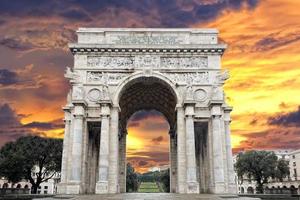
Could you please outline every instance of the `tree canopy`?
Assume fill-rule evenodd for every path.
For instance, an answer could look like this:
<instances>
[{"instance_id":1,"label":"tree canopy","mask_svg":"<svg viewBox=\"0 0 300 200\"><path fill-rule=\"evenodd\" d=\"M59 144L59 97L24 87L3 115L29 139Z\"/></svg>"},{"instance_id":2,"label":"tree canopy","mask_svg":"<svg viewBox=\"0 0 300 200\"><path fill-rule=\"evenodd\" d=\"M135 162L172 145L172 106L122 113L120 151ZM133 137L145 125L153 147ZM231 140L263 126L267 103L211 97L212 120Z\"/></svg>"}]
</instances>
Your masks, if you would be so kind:
<instances>
[{"instance_id":1,"label":"tree canopy","mask_svg":"<svg viewBox=\"0 0 300 200\"><path fill-rule=\"evenodd\" d=\"M285 177L289 175L289 169L288 165L286 161L282 159L278 159L274 152L266 151L248 151L243 153L238 154L237 159L235 166L239 179L242 180L245 176L250 179L254 179L257 184L257 190L259 193L263 193L263 185L267 183L272 178L277 178L281 180Z\"/></svg>"},{"instance_id":2,"label":"tree canopy","mask_svg":"<svg viewBox=\"0 0 300 200\"><path fill-rule=\"evenodd\" d=\"M0 153L0 175L8 179L10 182L15 183L23 179L29 180L32 185L33 192L36 193L40 183L44 182L52 178L55 174L61 170L62 148L62 140L58 139L44 138L36 136L28 136L20 138L14 142L8 143L1 148Z\"/></svg>"},{"instance_id":3,"label":"tree canopy","mask_svg":"<svg viewBox=\"0 0 300 200\"><path fill-rule=\"evenodd\" d=\"M138 181L137 173L135 173L135 170L130 163L127 163L126 180L126 192L136 192L138 189L139 184Z\"/></svg>"}]
</instances>

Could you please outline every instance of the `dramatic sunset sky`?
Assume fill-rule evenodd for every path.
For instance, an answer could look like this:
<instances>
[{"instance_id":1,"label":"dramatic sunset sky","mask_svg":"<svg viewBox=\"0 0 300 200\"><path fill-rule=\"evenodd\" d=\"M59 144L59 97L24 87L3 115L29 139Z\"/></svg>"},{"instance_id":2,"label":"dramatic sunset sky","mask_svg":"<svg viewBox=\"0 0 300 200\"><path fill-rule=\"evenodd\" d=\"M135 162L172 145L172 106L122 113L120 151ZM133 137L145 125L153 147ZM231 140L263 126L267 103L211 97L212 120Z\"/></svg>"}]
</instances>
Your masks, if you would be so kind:
<instances>
[{"instance_id":1,"label":"dramatic sunset sky","mask_svg":"<svg viewBox=\"0 0 300 200\"><path fill-rule=\"evenodd\" d=\"M230 70L231 78L226 82L225 89L228 103L233 106L231 130L234 152L245 149L300 149L300 1L296 0L104 0L100 1L78 0L0 0L0 146L21 136L29 134L36 134L51 137L63 137L63 113L61 107L66 103L66 96L69 86L63 75L66 66L72 66L72 55L68 50L67 43L76 41L75 30L79 27L168 27L217 28L220 32L220 41L229 45L222 59L223 68ZM129 124L128 158L140 171L144 171L151 166L168 164L168 125L163 116L154 111L146 113L137 113L131 121L135 126Z\"/></svg>"}]
</instances>

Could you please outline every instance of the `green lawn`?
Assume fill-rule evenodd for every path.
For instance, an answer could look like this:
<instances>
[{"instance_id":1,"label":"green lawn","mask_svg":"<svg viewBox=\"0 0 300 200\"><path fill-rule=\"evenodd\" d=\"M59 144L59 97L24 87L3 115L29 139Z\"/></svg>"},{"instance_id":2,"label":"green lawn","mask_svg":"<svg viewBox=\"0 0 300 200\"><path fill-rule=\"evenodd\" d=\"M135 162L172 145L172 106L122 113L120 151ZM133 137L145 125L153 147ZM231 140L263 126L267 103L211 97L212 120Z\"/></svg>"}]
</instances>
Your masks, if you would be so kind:
<instances>
[{"instance_id":1,"label":"green lawn","mask_svg":"<svg viewBox=\"0 0 300 200\"><path fill-rule=\"evenodd\" d=\"M138 188L138 192L143 193L153 193L160 192L158 186L157 188L157 184L154 182L142 182L140 185L139 190Z\"/></svg>"}]
</instances>

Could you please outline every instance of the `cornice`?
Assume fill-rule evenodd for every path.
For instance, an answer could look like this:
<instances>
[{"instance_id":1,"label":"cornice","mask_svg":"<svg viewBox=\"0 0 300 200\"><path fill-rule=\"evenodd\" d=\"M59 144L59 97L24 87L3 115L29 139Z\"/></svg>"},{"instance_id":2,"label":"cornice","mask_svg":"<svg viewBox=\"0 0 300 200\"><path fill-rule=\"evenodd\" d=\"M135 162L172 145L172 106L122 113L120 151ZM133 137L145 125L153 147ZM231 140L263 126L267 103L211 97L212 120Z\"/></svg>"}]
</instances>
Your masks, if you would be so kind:
<instances>
[{"instance_id":1,"label":"cornice","mask_svg":"<svg viewBox=\"0 0 300 200\"><path fill-rule=\"evenodd\" d=\"M106 45L100 44L88 44L70 43L69 46L70 50L73 54L82 53L103 53L107 52L112 53L148 53L152 54L159 53L175 53L173 54L182 53L200 53L215 54L222 55L227 47L227 45L223 44L214 44L192 45L180 45L176 46L176 45L172 46L168 45L124 45L104 44Z\"/></svg>"}]
</instances>

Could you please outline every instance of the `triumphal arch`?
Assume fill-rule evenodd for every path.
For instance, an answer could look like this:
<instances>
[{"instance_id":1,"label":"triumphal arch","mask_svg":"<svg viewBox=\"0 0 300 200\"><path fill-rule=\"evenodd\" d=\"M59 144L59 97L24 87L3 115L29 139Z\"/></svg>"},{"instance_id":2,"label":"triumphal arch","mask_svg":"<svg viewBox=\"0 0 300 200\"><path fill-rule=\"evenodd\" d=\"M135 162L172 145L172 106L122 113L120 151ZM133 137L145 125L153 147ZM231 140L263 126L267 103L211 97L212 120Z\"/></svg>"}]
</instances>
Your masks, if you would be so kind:
<instances>
[{"instance_id":1,"label":"triumphal arch","mask_svg":"<svg viewBox=\"0 0 300 200\"><path fill-rule=\"evenodd\" d=\"M162 113L169 123L170 151L170 192L183 193L212 193L219 194L236 192L230 137L230 113L232 109L226 104L223 89L223 84L229 77L228 72L221 70L221 58L227 45L218 43L218 31L214 29L147 29L81 28L77 31L78 41L69 45L70 50L74 56L74 66L66 69L65 77L69 79L71 87L68 97L67 104L64 108L65 116L65 131L61 178L61 182L58 189L60 193L74 194L91 193L115 193L126 192L126 149L127 121L136 111L153 109Z\"/></svg>"}]
</instances>

